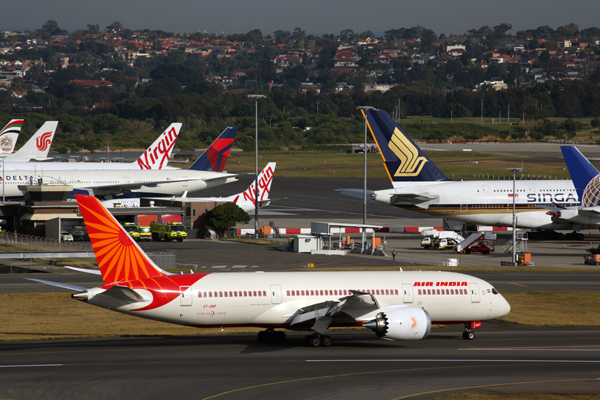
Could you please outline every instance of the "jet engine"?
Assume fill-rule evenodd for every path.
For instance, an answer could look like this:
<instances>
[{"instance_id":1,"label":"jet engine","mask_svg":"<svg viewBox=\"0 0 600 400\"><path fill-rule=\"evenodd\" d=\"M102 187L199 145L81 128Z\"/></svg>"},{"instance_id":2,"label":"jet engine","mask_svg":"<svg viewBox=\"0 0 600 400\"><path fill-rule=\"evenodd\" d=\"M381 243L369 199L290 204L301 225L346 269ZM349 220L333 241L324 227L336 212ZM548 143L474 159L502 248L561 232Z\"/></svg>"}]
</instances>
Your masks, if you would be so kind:
<instances>
[{"instance_id":1,"label":"jet engine","mask_svg":"<svg viewBox=\"0 0 600 400\"><path fill-rule=\"evenodd\" d=\"M414 307L400 307L386 310L378 314L375 319L363 325L372 330L381 338L387 340L421 340L429 335L431 328L431 319L429 314L425 310Z\"/></svg>"}]
</instances>

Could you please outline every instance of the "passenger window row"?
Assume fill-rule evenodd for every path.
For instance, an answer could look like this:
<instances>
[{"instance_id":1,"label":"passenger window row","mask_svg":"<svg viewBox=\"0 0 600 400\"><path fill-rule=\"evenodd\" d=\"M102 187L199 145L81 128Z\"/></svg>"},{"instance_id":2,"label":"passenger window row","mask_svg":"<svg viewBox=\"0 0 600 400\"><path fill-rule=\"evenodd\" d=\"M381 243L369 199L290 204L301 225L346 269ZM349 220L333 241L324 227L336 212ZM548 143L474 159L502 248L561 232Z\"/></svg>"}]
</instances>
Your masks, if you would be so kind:
<instances>
[{"instance_id":1,"label":"passenger window row","mask_svg":"<svg viewBox=\"0 0 600 400\"><path fill-rule=\"evenodd\" d=\"M330 290L326 289L324 290L287 290L287 296L347 296L352 293L348 290ZM359 291L369 293L375 295L398 295L399 293L397 289L363 289Z\"/></svg>"},{"instance_id":2,"label":"passenger window row","mask_svg":"<svg viewBox=\"0 0 600 400\"><path fill-rule=\"evenodd\" d=\"M418 292L419 295L464 295L468 294L466 289L419 289Z\"/></svg>"},{"instance_id":3,"label":"passenger window row","mask_svg":"<svg viewBox=\"0 0 600 400\"><path fill-rule=\"evenodd\" d=\"M267 291L260 291L253 290L255 291L218 291L198 292L198 298L203 298L232 297L267 297Z\"/></svg>"}]
</instances>

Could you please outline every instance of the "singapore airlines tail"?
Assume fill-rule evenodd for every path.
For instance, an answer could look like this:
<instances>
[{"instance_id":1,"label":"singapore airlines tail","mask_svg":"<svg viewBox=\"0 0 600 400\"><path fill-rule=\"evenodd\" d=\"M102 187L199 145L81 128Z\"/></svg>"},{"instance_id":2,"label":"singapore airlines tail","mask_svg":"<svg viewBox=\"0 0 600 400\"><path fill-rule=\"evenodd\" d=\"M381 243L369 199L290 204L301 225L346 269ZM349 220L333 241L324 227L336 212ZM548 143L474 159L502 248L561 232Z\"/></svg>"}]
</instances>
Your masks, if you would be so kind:
<instances>
[{"instance_id":1,"label":"singapore airlines tail","mask_svg":"<svg viewBox=\"0 0 600 400\"><path fill-rule=\"evenodd\" d=\"M6 156L6 161L13 162L26 162L32 160L43 160L47 159L48 153L55 135L58 124L58 121L47 121L37 131L19 150L12 154Z\"/></svg>"},{"instance_id":2,"label":"singapore airlines tail","mask_svg":"<svg viewBox=\"0 0 600 400\"><path fill-rule=\"evenodd\" d=\"M98 199L92 196L76 195L77 201L86 225L87 229L103 280L106 285L115 283L172 275L157 266L145 253L109 212L103 207Z\"/></svg>"},{"instance_id":3,"label":"singapore airlines tail","mask_svg":"<svg viewBox=\"0 0 600 400\"><path fill-rule=\"evenodd\" d=\"M173 123L168 127L142 155L138 158L137 163L141 169L161 169L167 166L183 123Z\"/></svg>"},{"instance_id":4,"label":"singapore airlines tail","mask_svg":"<svg viewBox=\"0 0 600 400\"><path fill-rule=\"evenodd\" d=\"M211 145L196 161L189 169L192 170L206 171L223 172L239 127L234 126L232 127L227 127Z\"/></svg>"},{"instance_id":5,"label":"singapore airlines tail","mask_svg":"<svg viewBox=\"0 0 600 400\"><path fill-rule=\"evenodd\" d=\"M14 149L20 132L24 121L23 119L14 119L9 122L0 132L0 155L4 155L12 153Z\"/></svg>"},{"instance_id":6,"label":"singapore airlines tail","mask_svg":"<svg viewBox=\"0 0 600 400\"><path fill-rule=\"evenodd\" d=\"M369 128L376 142L383 159L383 163L390 179L394 187L406 186L409 182L429 182L450 181L444 175L422 151L408 136L385 111L379 110L366 110L366 116Z\"/></svg>"}]
</instances>

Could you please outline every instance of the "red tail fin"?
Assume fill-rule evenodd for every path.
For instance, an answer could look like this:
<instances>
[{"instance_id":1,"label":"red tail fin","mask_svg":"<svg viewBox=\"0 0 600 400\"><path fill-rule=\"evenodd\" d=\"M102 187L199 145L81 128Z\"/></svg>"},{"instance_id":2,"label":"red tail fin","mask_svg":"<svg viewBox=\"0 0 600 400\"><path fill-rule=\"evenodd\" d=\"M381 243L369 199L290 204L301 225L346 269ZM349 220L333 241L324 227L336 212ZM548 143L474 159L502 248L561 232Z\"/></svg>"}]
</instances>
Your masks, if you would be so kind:
<instances>
[{"instance_id":1,"label":"red tail fin","mask_svg":"<svg viewBox=\"0 0 600 400\"><path fill-rule=\"evenodd\" d=\"M92 196L82 195L75 195L86 226L95 255L105 284L168 275L168 273L156 265L144 252L108 211L102 205L99 200Z\"/></svg>"}]
</instances>

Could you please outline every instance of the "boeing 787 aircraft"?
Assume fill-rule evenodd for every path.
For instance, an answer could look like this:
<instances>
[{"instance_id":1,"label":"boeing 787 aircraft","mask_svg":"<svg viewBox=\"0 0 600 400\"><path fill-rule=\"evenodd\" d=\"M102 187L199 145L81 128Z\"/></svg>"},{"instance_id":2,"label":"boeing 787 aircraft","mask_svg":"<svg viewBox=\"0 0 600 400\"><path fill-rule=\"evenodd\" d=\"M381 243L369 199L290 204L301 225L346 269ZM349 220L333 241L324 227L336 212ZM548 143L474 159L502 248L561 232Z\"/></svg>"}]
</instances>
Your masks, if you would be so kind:
<instances>
[{"instance_id":1,"label":"boeing 787 aircraft","mask_svg":"<svg viewBox=\"0 0 600 400\"><path fill-rule=\"evenodd\" d=\"M432 324L465 324L463 339L474 340L473 329L481 326L481 321L499 318L510 312L510 305L489 282L461 273L420 271L410 272L284 272L172 274L158 267L96 198L77 194L77 199L97 260L104 285L91 289L68 284L35 280L74 291L72 297L90 304L135 316L192 327L256 327L265 328L257 335L260 341L285 340L285 334L277 329L308 331L305 342L311 346L330 346L332 341L325 333L328 328L337 326L364 327L373 330L379 338L390 340L419 340L428 336Z\"/></svg>"}]
</instances>

